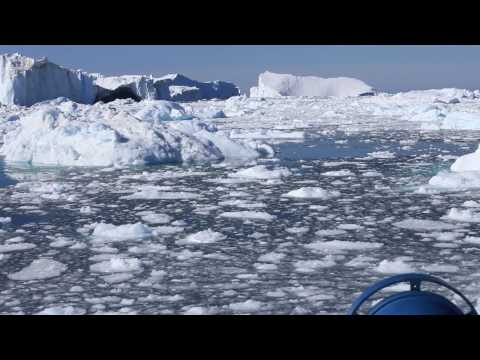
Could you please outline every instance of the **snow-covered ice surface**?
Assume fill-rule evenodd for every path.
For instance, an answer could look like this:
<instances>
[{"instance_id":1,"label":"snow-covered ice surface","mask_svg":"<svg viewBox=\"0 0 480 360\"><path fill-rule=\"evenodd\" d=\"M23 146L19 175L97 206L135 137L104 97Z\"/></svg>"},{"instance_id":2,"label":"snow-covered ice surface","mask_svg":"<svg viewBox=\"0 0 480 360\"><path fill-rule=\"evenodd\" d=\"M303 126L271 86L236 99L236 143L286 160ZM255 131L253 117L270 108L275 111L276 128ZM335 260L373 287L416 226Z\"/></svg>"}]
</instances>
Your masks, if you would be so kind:
<instances>
[{"instance_id":1,"label":"snow-covered ice surface","mask_svg":"<svg viewBox=\"0 0 480 360\"><path fill-rule=\"evenodd\" d=\"M404 271L422 271L438 275L460 289L474 302L480 298L480 209L480 189L457 180L449 183L430 181L441 173L472 180L475 176L449 169L458 157L477 151L480 132L472 130L425 130L421 122L410 119L436 105L444 111L480 113L480 101L469 93L447 90L344 99L287 98L261 100L238 97L223 101L203 101L181 105L186 112L219 129L217 134L258 150L262 157L242 164L218 162L121 167L40 167L0 162L0 219L0 291L0 313L17 314L342 314L366 286L388 274ZM18 120L13 115L29 110L0 108L0 135L15 130ZM226 117L211 117L212 109L223 112Z\"/></svg>"}]
</instances>

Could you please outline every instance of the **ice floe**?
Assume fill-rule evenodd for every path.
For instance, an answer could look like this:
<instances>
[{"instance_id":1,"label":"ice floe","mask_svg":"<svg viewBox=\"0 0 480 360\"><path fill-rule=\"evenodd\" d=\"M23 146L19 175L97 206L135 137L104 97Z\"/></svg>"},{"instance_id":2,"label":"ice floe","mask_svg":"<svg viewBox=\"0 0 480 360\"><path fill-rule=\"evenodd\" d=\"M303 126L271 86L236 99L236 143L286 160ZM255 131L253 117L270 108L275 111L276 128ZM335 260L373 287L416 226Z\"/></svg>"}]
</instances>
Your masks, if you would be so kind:
<instances>
[{"instance_id":1,"label":"ice floe","mask_svg":"<svg viewBox=\"0 0 480 360\"><path fill-rule=\"evenodd\" d=\"M245 211L237 211L235 212L224 212L219 215L219 217L246 220L254 220L271 221L277 218L276 217L276 216L269 214L265 212Z\"/></svg>"},{"instance_id":2,"label":"ice floe","mask_svg":"<svg viewBox=\"0 0 480 360\"><path fill-rule=\"evenodd\" d=\"M67 266L61 262L54 260L45 258L41 258L31 262L29 265L20 270L20 271L8 274L8 279L19 281L38 280L56 277L60 275L67 270Z\"/></svg>"},{"instance_id":3,"label":"ice floe","mask_svg":"<svg viewBox=\"0 0 480 360\"><path fill-rule=\"evenodd\" d=\"M150 237L155 233L150 227L139 222L138 222L134 224L117 225L102 223L94 224L94 228L92 233L93 241L98 242L111 242L145 238L146 237Z\"/></svg>"},{"instance_id":4,"label":"ice floe","mask_svg":"<svg viewBox=\"0 0 480 360\"><path fill-rule=\"evenodd\" d=\"M227 237L219 232L212 231L210 228L206 230L202 231L189 235L185 238L177 241L177 244L208 244L223 240Z\"/></svg>"},{"instance_id":5,"label":"ice floe","mask_svg":"<svg viewBox=\"0 0 480 360\"><path fill-rule=\"evenodd\" d=\"M286 197L295 198L310 199L308 198L315 199L321 199L326 200L340 196L340 192L333 190L327 190L317 187L304 187L299 189L290 191L282 196Z\"/></svg>"},{"instance_id":6,"label":"ice floe","mask_svg":"<svg viewBox=\"0 0 480 360\"><path fill-rule=\"evenodd\" d=\"M413 272L415 271L415 268L410 264L406 262L400 258L392 260L382 260L375 269L377 271L381 273L388 274L397 274Z\"/></svg>"}]
</instances>

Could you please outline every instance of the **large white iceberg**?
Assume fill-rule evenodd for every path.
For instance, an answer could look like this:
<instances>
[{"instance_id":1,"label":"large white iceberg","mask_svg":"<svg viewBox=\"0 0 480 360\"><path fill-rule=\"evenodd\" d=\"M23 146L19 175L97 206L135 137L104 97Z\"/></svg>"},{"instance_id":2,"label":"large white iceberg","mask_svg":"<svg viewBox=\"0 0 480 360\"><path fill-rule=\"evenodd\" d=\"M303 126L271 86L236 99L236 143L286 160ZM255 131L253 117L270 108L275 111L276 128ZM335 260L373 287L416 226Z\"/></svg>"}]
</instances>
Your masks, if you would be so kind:
<instances>
[{"instance_id":1,"label":"large white iceberg","mask_svg":"<svg viewBox=\"0 0 480 360\"><path fill-rule=\"evenodd\" d=\"M119 100L106 104L82 105L63 98L38 104L21 114L16 127L5 134L3 145L0 149L0 154L5 156L5 162L25 162L37 165L84 166L112 166L145 165L163 163L198 162L227 160L232 161L249 161L258 157L258 152L252 148L237 142L224 135L220 134L214 126L192 118L179 104L161 100L136 102L129 100Z\"/></svg>"},{"instance_id":2,"label":"large white iceberg","mask_svg":"<svg viewBox=\"0 0 480 360\"><path fill-rule=\"evenodd\" d=\"M279 74L267 71L259 75L258 86L250 88L250 97L273 97L290 96L329 97L342 97L357 96L367 94L371 94L374 92L373 88L362 81L357 79L344 77L332 78L324 78L313 76L296 76L288 74Z\"/></svg>"},{"instance_id":3,"label":"large white iceberg","mask_svg":"<svg viewBox=\"0 0 480 360\"><path fill-rule=\"evenodd\" d=\"M50 62L46 59L36 60L16 53L0 55L0 103L6 105L16 105L29 106L35 103L60 97L66 97L73 101L80 103L90 104L95 101L97 90L92 78L82 71L67 69Z\"/></svg>"}]
</instances>

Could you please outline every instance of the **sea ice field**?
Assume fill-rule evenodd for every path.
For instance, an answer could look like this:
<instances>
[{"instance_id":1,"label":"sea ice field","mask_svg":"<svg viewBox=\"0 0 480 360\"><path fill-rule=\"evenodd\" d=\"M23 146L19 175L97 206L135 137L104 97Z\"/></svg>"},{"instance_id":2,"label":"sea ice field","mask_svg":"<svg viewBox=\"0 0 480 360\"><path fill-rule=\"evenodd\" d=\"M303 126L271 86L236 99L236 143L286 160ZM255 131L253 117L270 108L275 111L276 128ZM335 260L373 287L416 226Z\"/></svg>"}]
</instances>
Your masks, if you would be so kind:
<instances>
[{"instance_id":1,"label":"sea ice field","mask_svg":"<svg viewBox=\"0 0 480 360\"><path fill-rule=\"evenodd\" d=\"M228 99L182 103L118 100L108 104L80 105L62 98L28 107L0 105L0 314L343 314L367 285L391 274L416 271L437 275L459 289L478 306L480 302L480 155L477 151L480 135L480 99L473 93L454 88L372 96L324 99L308 97L250 98L242 95Z\"/></svg>"}]
</instances>

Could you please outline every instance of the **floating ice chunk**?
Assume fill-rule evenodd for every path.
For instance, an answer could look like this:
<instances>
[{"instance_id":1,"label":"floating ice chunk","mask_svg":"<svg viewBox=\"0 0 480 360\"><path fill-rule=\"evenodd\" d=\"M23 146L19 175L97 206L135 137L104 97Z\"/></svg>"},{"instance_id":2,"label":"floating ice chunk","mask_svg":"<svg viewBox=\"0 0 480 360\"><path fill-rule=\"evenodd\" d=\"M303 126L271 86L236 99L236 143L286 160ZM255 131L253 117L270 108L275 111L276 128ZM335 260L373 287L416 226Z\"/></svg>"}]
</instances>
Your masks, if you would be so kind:
<instances>
[{"instance_id":1,"label":"floating ice chunk","mask_svg":"<svg viewBox=\"0 0 480 360\"><path fill-rule=\"evenodd\" d=\"M172 217L168 215L164 214L159 214L151 213L142 216L142 220L148 223L153 224L164 224L168 223L172 221Z\"/></svg>"},{"instance_id":2,"label":"floating ice chunk","mask_svg":"<svg viewBox=\"0 0 480 360\"><path fill-rule=\"evenodd\" d=\"M413 272L416 270L410 265L400 258L398 258L392 261L386 260L382 260L375 269L377 271L381 273L388 274L397 274Z\"/></svg>"},{"instance_id":3,"label":"floating ice chunk","mask_svg":"<svg viewBox=\"0 0 480 360\"><path fill-rule=\"evenodd\" d=\"M160 226L153 228L153 231L154 235L169 235L184 231L184 228L179 226Z\"/></svg>"},{"instance_id":4,"label":"floating ice chunk","mask_svg":"<svg viewBox=\"0 0 480 360\"><path fill-rule=\"evenodd\" d=\"M338 177L350 176L354 176L355 174L349 170L340 170L336 171L330 171L322 173L321 175L325 176Z\"/></svg>"},{"instance_id":5,"label":"floating ice chunk","mask_svg":"<svg viewBox=\"0 0 480 360\"><path fill-rule=\"evenodd\" d=\"M277 179L289 176L292 174L288 169L282 168L270 170L264 165L259 165L253 167L241 170L240 170L228 176L240 178L257 179L265 180L272 179Z\"/></svg>"},{"instance_id":6,"label":"floating ice chunk","mask_svg":"<svg viewBox=\"0 0 480 360\"><path fill-rule=\"evenodd\" d=\"M273 271L277 270L278 266L276 264L268 263L255 263L254 266L257 270L262 271Z\"/></svg>"},{"instance_id":7,"label":"floating ice chunk","mask_svg":"<svg viewBox=\"0 0 480 360\"><path fill-rule=\"evenodd\" d=\"M382 175L382 174L376 171L367 171L362 173L362 176L367 177L381 177Z\"/></svg>"},{"instance_id":8,"label":"floating ice chunk","mask_svg":"<svg viewBox=\"0 0 480 360\"><path fill-rule=\"evenodd\" d=\"M309 227L290 227L292 228L287 228L286 231L287 232L291 234L295 234L300 235L307 233L310 229Z\"/></svg>"},{"instance_id":9,"label":"floating ice chunk","mask_svg":"<svg viewBox=\"0 0 480 360\"><path fill-rule=\"evenodd\" d=\"M427 235L435 237L436 240L444 242L447 241L453 241L455 240L462 235L461 233L451 232L436 232L429 234L425 234L427 237Z\"/></svg>"},{"instance_id":10,"label":"floating ice chunk","mask_svg":"<svg viewBox=\"0 0 480 360\"><path fill-rule=\"evenodd\" d=\"M226 239L226 236L218 232L215 232L209 229L188 235L186 238L176 241L177 244L207 244L212 243Z\"/></svg>"},{"instance_id":11,"label":"floating ice chunk","mask_svg":"<svg viewBox=\"0 0 480 360\"><path fill-rule=\"evenodd\" d=\"M469 201L465 201L462 205L462 206L470 208L478 208L480 207L480 203L477 202L472 200L467 200Z\"/></svg>"},{"instance_id":12,"label":"floating ice chunk","mask_svg":"<svg viewBox=\"0 0 480 360\"><path fill-rule=\"evenodd\" d=\"M317 259L313 260L304 260L298 261L294 263L295 270L298 272L304 273L308 273L315 272L317 269L331 267L336 265L336 263L334 259L331 255L327 255L321 260Z\"/></svg>"},{"instance_id":13,"label":"floating ice chunk","mask_svg":"<svg viewBox=\"0 0 480 360\"><path fill-rule=\"evenodd\" d=\"M463 241L467 243L473 244L480 245L480 237L470 236L466 236Z\"/></svg>"},{"instance_id":14,"label":"floating ice chunk","mask_svg":"<svg viewBox=\"0 0 480 360\"><path fill-rule=\"evenodd\" d=\"M243 302L233 303L232 302L229 306L230 309L235 312L254 312L260 310L264 304L262 302L250 299L247 300Z\"/></svg>"},{"instance_id":15,"label":"floating ice chunk","mask_svg":"<svg viewBox=\"0 0 480 360\"><path fill-rule=\"evenodd\" d=\"M384 243L373 242L351 241L331 240L333 241L316 241L305 245L307 248L318 251L343 250L369 250L378 249L383 247Z\"/></svg>"},{"instance_id":16,"label":"floating ice chunk","mask_svg":"<svg viewBox=\"0 0 480 360\"><path fill-rule=\"evenodd\" d=\"M426 265L422 267L423 270L427 272L451 273L457 272L459 271L459 267L455 265L446 265L436 264L432 264L430 265Z\"/></svg>"},{"instance_id":17,"label":"floating ice chunk","mask_svg":"<svg viewBox=\"0 0 480 360\"><path fill-rule=\"evenodd\" d=\"M336 197L340 196L340 192L333 190L329 191L318 187L304 187L299 189L290 191L282 196L293 198L303 198L320 199L327 200Z\"/></svg>"},{"instance_id":18,"label":"floating ice chunk","mask_svg":"<svg viewBox=\"0 0 480 360\"><path fill-rule=\"evenodd\" d=\"M354 258L345 264L345 266L352 267L356 267L361 268L368 267L372 262L376 260L375 258L367 256L361 255L359 255Z\"/></svg>"},{"instance_id":19,"label":"floating ice chunk","mask_svg":"<svg viewBox=\"0 0 480 360\"><path fill-rule=\"evenodd\" d=\"M5 242L10 244L11 243L16 243L23 242L25 239L23 237L19 236L15 237L14 237L7 240Z\"/></svg>"},{"instance_id":20,"label":"floating ice chunk","mask_svg":"<svg viewBox=\"0 0 480 360\"><path fill-rule=\"evenodd\" d=\"M243 208L252 209L265 208L267 205L263 203L251 203L241 199L237 199L233 200L229 200L223 201L218 203L218 205L223 206L231 206Z\"/></svg>"},{"instance_id":21,"label":"floating ice chunk","mask_svg":"<svg viewBox=\"0 0 480 360\"><path fill-rule=\"evenodd\" d=\"M187 249L185 249L175 255L177 259L181 261L188 260L195 258L198 258L204 255L202 251L191 251Z\"/></svg>"},{"instance_id":22,"label":"floating ice chunk","mask_svg":"<svg viewBox=\"0 0 480 360\"><path fill-rule=\"evenodd\" d=\"M198 306L195 306L191 307L182 313L185 315L207 315L209 314L208 310L202 307Z\"/></svg>"},{"instance_id":23,"label":"floating ice chunk","mask_svg":"<svg viewBox=\"0 0 480 360\"><path fill-rule=\"evenodd\" d=\"M338 229L345 230L360 230L364 228L365 227L355 224L342 224L338 226Z\"/></svg>"},{"instance_id":24,"label":"floating ice chunk","mask_svg":"<svg viewBox=\"0 0 480 360\"><path fill-rule=\"evenodd\" d=\"M390 159L395 157L395 153L388 151L376 151L378 152L373 152L366 154L371 158L386 159Z\"/></svg>"},{"instance_id":25,"label":"floating ice chunk","mask_svg":"<svg viewBox=\"0 0 480 360\"><path fill-rule=\"evenodd\" d=\"M472 212L473 211L469 209L461 210L463 209L453 208L449 210L449 211L445 217L447 219L463 222L480 222L480 214Z\"/></svg>"},{"instance_id":26,"label":"floating ice chunk","mask_svg":"<svg viewBox=\"0 0 480 360\"><path fill-rule=\"evenodd\" d=\"M96 211L89 206L82 206L79 211L81 212L79 213L86 214L91 214L95 212Z\"/></svg>"},{"instance_id":27,"label":"floating ice chunk","mask_svg":"<svg viewBox=\"0 0 480 360\"><path fill-rule=\"evenodd\" d=\"M134 272L138 272L142 270L142 268L140 260L136 258L129 258L116 256L112 256L109 260L102 261L91 265L89 269L93 272L106 273L115 273Z\"/></svg>"},{"instance_id":28,"label":"floating ice chunk","mask_svg":"<svg viewBox=\"0 0 480 360\"><path fill-rule=\"evenodd\" d=\"M59 276L65 271L67 270L67 266L60 262L54 260L41 258L33 261L28 266L17 272L8 275L8 279L21 281L34 280L45 279Z\"/></svg>"},{"instance_id":29,"label":"floating ice chunk","mask_svg":"<svg viewBox=\"0 0 480 360\"><path fill-rule=\"evenodd\" d=\"M143 244L139 246L133 246L128 248L128 252L136 254L158 253L162 252L166 250L166 246L161 244L149 243L151 244Z\"/></svg>"},{"instance_id":30,"label":"floating ice chunk","mask_svg":"<svg viewBox=\"0 0 480 360\"><path fill-rule=\"evenodd\" d=\"M83 292L84 290L84 288L80 286L76 285L72 286L69 290L71 292Z\"/></svg>"},{"instance_id":31,"label":"floating ice chunk","mask_svg":"<svg viewBox=\"0 0 480 360\"><path fill-rule=\"evenodd\" d=\"M11 217L0 217L0 223L10 223L11 221Z\"/></svg>"},{"instance_id":32,"label":"floating ice chunk","mask_svg":"<svg viewBox=\"0 0 480 360\"><path fill-rule=\"evenodd\" d=\"M71 306L52 306L54 307L49 307L35 314L38 315L82 315L86 314L86 310L82 308Z\"/></svg>"},{"instance_id":33,"label":"floating ice chunk","mask_svg":"<svg viewBox=\"0 0 480 360\"><path fill-rule=\"evenodd\" d=\"M55 248L59 248L69 246L74 244L75 242L69 238L61 237L50 243L50 246Z\"/></svg>"},{"instance_id":34,"label":"floating ice chunk","mask_svg":"<svg viewBox=\"0 0 480 360\"><path fill-rule=\"evenodd\" d=\"M239 211L237 212L225 212L220 214L219 217L238 219L247 220L256 220L271 221L277 218L275 217L277 216L271 215L265 212L245 211Z\"/></svg>"},{"instance_id":35,"label":"floating ice chunk","mask_svg":"<svg viewBox=\"0 0 480 360\"><path fill-rule=\"evenodd\" d=\"M168 192L160 190L154 186L145 187L139 189L141 190L137 192L130 195L120 197L120 199L131 200L182 200L197 199L202 197L200 194L196 193L182 191L174 192Z\"/></svg>"},{"instance_id":36,"label":"floating ice chunk","mask_svg":"<svg viewBox=\"0 0 480 360\"><path fill-rule=\"evenodd\" d=\"M346 234L347 232L343 230L333 229L326 229L322 230L319 230L315 232L315 235L320 236L334 236Z\"/></svg>"},{"instance_id":37,"label":"floating ice chunk","mask_svg":"<svg viewBox=\"0 0 480 360\"><path fill-rule=\"evenodd\" d=\"M26 250L31 249L36 247L36 245L31 243L8 243L10 244L6 244L0 245L0 253L4 253L16 251Z\"/></svg>"},{"instance_id":38,"label":"floating ice chunk","mask_svg":"<svg viewBox=\"0 0 480 360\"><path fill-rule=\"evenodd\" d=\"M276 263L280 262L286 255L282 253L279 253L272 252L268 253L261 255L258 259L259 262Z\"/></svg>"},{"instance_id":39,"label":"floating ice chunk","mask_svg":"<svg viewBox=\"0 0 480 360\"><path fill-rule=\"evenodd\" d=\"M138 222L134 224L117 225L102 223L95 224L95 226L92 235L94 237L93 241L97 242L108 241L119 241L149 237L153 235L153 230L148 226Z\"/></svg>"},{"instance_id":40,"label":"floating ice chunk","mask_svg":"<svg viewBox=\"0 0 480 360\"><path fill-rule=\"evenodd\" d=\"M398 222L392 224L397 227L415 231L428 230L426 231L439 230L451 230L457 228L458 226L439 221L430 220L414 219L408 219Z\"/></svg>"}]
</instances>

